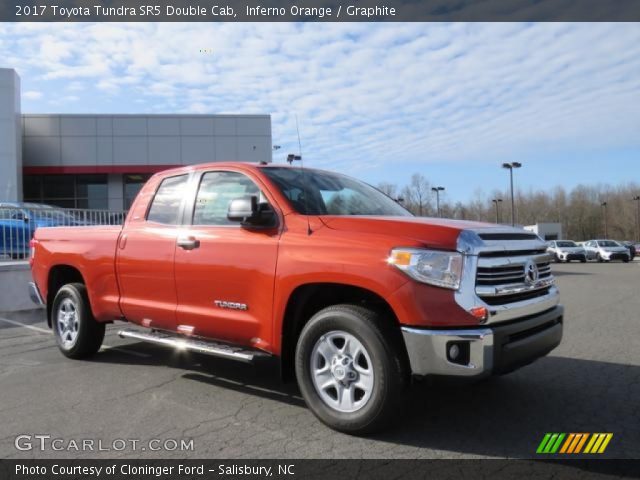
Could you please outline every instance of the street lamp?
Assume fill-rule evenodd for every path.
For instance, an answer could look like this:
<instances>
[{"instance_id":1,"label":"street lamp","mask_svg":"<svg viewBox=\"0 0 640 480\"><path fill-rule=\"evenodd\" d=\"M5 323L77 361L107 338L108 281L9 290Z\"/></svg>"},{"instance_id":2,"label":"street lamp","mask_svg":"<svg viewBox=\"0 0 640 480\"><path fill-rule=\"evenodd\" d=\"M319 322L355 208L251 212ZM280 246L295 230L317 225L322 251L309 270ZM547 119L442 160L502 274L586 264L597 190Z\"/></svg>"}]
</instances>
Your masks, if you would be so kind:
<instances>
[{"instance_id":1,"label":"street lamp","mask_svg":"<svg viewBox=\"0 0 640 480\"><path fill-rule=\"evenodd\" d=\"M604 236L606 240L608 237L608 226L607 211L607 207L608 203L606 201L601 203L601 205L603 208L604 229Z\"/></svg>"},{"instance_id":2,"label":"street lamp","mask_svg":"<svg viewBox=\"0 0 640 480\"><path fill-rule=\"evenodd\" d=\"M636 224L637 228L637 239L639 243L640 241L640 195L633 197L633 199L636 202L637 206Z\"/></svg>"},{"instance_id":3,"label":"street lamp","mask_svg":"<svg viewBox=\"0 0 640 480\"><path fill-rule=\"evenodd\" d=\"M499 224L500 222L499 211L499 204L500 204L504 201L500 198L496 198L498 199L494 199L491 201L495 204L496 216L496 224Z\"/></svg>"},{"instance_id":4,"label":"street lamp","mask_svg":"<svg viewBox=\"0 0 640 480\"><path fill-rule=\"evenodd\" d=\"M503 163L502 168L508 169L510 173L510 179L511 201L511 220L512 226L515 226L515 204L514 199L513 176L513 169L522 167L522 164L518 162L511 162L509 163Z\"/></svg>"},{"instance_id":5,"label":"street lamp","mask_svg":"<svg viewBox=\"0 0 640 480\"><path fill-rule=\"evenodd\" d=\"M439 195L440 191L444 191L445 189L444 187L440 186L436 187L432 187L431 190L435 192L436 196L437 212L437 216L439 217L441 216L440 212L440 208Z\"/></svg>"}]
</instances>

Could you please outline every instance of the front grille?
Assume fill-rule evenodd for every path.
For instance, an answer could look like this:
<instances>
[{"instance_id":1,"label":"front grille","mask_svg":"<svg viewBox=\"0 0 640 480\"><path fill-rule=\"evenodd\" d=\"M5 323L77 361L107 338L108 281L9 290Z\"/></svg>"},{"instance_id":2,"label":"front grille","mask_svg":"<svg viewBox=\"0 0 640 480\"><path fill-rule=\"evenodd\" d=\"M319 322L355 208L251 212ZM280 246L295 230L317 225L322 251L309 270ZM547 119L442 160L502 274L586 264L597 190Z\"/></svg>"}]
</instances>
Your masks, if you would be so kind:
<instances>
[{"instance_id":1,"label":"front grille","mask_svg":"<svg viewBox=\"0 0 640 480\"><path fill-rule=\"evenodd\" d=\"M489 267L479 267L477 271L477 276L476 285L489 286L499 286L524 283L525 279L525 264L523 264ZM547 278L551 276L551 267L549 261L537 262L539 274L539 278Z\"/></svg>"},{"instance_id":2,"label":"front grille","mask_svg":"<svg viewBox=\"0 0 640 480\"><path fill-rule=\"evenodd\" d=\"M478 260L478 265L476 275L476 292L485 303L491 306L503 305L535 299L547 295L551 288L552 276L550 258L543 249L529 250L526 255L522 250L491 252L491 255L481 255ZM538 283L527 283L526 272L527 263L532 260L537 264L538 272Z\"/></svg>"},{"instance_id":3,"label":"front grille","mask_svg":"<svg viewBox=\"0 0 640 480\"><path fill-rule=\"evenodd\" d=\"M490 297L492 296L485 296L481 297L485 303L491 306L495 306L518 302L529 300L537 298L542 297L548 294L551 287L546 287L541 289L509 295Z\"/></svg>"}]
</instances>

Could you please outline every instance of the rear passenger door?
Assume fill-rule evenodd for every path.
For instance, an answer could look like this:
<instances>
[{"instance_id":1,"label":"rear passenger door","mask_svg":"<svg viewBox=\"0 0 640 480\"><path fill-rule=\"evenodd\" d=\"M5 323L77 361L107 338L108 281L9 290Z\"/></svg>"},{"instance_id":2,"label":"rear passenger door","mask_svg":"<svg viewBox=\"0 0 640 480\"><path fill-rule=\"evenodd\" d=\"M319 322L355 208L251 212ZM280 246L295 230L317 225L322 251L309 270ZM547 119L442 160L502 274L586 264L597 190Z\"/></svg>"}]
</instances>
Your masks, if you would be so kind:
<instances>
[{"instance_id":1,"label":"rear passenger door","mask_svg":"<svg viewBox=\"0 0 640 480\"><path fill-rule=\"evenodd\" d=\"M116 255L116 264L121 295L120 304L121 310L129 321L153 328L168 330L176 330L176 311L177 299L174 275L174 258L183 204L186 194L189 174L164 178L158 186L144 218L135 219L126 223L120 238Z\"/></svg>"},{"instance_id":2,"label":"rear passenger door","mask_svg":"<svg viewBox=\"0 0 640 480\"><path fill-rule=\"evenodd\" d=\"M266 348L272 341L272 311L274 282L280 227L257 229L244 228L239 223L227 219L227 211L230 200L243 197L257 196L260 203L268 202L277 213L277 207L266 194L264 187L244 173L221 170L204 172L198 183L195 206L185 212L185 224L193 223L181 233L175 256L175 273L178 303L177 319L180 331L259 348Z\"/></svg>"}]
</instances>

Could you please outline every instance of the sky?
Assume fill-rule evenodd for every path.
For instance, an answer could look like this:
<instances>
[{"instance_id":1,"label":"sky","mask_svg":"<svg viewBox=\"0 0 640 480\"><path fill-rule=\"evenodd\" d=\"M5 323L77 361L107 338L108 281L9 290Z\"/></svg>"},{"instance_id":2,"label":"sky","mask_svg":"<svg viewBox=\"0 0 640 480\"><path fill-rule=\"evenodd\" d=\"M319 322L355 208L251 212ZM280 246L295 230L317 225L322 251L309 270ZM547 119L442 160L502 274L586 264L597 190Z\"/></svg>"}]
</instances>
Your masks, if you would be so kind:
<instances>
[{"instance_id":1,"label":"sky","mask_svg":"<svg viewBox=\"0 0 640 480\"><path fill-rule=\"evenodd\" d=\"M25 24L0 23L0 67L16 68L21 77L24 113L271 113L274 144L283 147L274 153L275 162L283 162L287 153L299 153L295 121L298 117L305 166L337 170L376 185L382 181L405 185L413 173L423 173L431 183L446 187L445 200L466 202L479 193L508 188L508 172L499 167L503 162L520 161L524 166L515 173L516 188L524 190L603 183L640 181L640 23L523 24L507 23L259 23L197 23L129 24L125 23Z\"/></svg>"}]
</instances>

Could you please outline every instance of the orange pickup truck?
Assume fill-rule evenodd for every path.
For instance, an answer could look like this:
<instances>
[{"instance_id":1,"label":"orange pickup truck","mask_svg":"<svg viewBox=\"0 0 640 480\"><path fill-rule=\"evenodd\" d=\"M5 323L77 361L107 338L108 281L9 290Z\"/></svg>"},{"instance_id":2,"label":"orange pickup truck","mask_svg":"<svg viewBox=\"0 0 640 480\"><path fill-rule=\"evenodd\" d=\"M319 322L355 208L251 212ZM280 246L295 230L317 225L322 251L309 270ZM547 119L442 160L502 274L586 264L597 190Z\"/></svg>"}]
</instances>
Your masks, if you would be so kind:
<instances>
[{"instance_id":1,"label":"orange pickup truck","mask_svg":"<svg viewBox=\"0 0 640 480\"><path fill-rule=\"evenodd\" d=\"M46 305L50 324L62 354L75 359L95 354L101 347L107 323L119 320L133 325L120 331L120 336L247 362L269 355L278 358L285 379L296 378L303 396L313 413L325 424L348 433L366 433L380 428L393 418L406 387L414 377L449 376L476 378L509 372L547 354L562 341L563 314L544 243L536 235L517 229L489 224L416 217L374 187L343 175L319 170L263 164L213 163L164 171L152 177L138 195L123 225L38 228L32 242L32 300Z\"/></svg>"}]
</instances>

